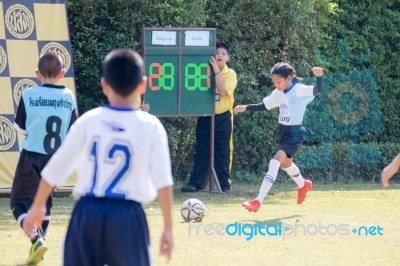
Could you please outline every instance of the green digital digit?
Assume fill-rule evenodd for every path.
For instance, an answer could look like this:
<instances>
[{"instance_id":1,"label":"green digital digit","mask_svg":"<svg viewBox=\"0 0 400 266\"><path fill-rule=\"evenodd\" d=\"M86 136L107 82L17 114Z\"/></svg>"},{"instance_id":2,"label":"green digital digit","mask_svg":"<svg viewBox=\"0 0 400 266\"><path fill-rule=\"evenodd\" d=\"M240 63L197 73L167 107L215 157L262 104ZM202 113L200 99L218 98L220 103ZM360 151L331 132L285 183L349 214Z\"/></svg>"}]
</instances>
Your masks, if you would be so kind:
<instances>
[{"instance_id":1,"label":"green digital digit","mask_svg":"<svg viewBox=\"0 0 400 266\"><path fill-rule=\"evenodd\" d=\"M185 67L185 88L188 90L192 91L196 90L198 86L197 83L197 65L193 63L188 63Z\"/></svg>"},{"instance_id":2,"label":"green digital digit","mask_svg":"<svg viewBox=\"0 0 400 266\"><path fill-rule=\"evenodd\" d=\"M192 91L197 89L197 88L201 91L206 91L210 88L211 84L211 80L210 77L211 71L210 67L208 63L203 63L199 65L197 65L193 63L188 63L185 67L185 88L188 90ZM205 70L205 74L203 74L203 70ZM205 86L204 86L202 81L204 81Z\"/></svg>"},{"instance_id":3,"label":"green digital digit","mask_svg":"<svg viewBox=\"0 0 400 266\"><path fill-rule=\"evenodd\" d=\"M161 81L162 69L161 65L157 62L153 62L149 67L149 78L148 80L149 86L152 91L156 91L160 90ZM158 85L154 85L154 80L158 80ZM154 69L157 69L157 73L154 73Z\"/></svg>"},{"instance_id":4,"label":"green digital digit","mask_svg":"<svg viewBox=\"0 0 400 266\"><path fill-rule=\"evenodd\" d=\"M161 89L170 91L174 89L175 81L175 69L173 64L169 62L170 63L165 63L161 65L161 64L157 62L153 62L149 67L149 77L148 82L149 86L152 91L157 91ZM157 81L158 85L154 85L155 81Z\"/></svg>"},{"instance_id":5,"label":"green digital digit","mask_svg":"<svg viewBox=\"0 0 400 266\"><path fill-rule=\"evenodd\" d=\"M199 65L197 69L198 71L198 87L200 91L207 91L210 87L210 82L211 84L210 77L210 67L208 63L203 63ZM205 80L205 85L207 86L203 86L203 84L202 80ZM205 74L201 74L204 72L202 70L204 69L205 67Z\"/></svg>"},{"instance_id":6,"label":"green digital digit","mask_svg":"<svg viewBox=\"0 0 400 266\"><path fill-rule=\"evenodd\" d=\"M161 83L162 81L162 86L164 90L169 90L167 91L173 90L174 86L174 80L175 82L174 75L174 65L171 63L164 63L162 66L162 74L163 72Z\"/></svg>"}]
</instances>

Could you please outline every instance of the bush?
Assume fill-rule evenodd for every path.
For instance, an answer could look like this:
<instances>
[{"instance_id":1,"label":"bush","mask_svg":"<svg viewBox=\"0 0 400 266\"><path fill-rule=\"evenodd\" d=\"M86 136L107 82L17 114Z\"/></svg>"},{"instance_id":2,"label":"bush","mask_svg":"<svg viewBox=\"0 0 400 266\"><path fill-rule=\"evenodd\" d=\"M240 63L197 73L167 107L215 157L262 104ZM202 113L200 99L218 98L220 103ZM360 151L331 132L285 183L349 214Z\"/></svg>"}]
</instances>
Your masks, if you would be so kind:
<instances>
[{"instance_id":1,"label":"bush","mask_svg":"<svg viewBox=\"0 0 400 266\"><path fill-rule=\"evenodd\" d=\"M150 4L145 0L130 1L114 0L76 0L67 2L68 14L80 113L106 103L99 86L102 59L109 51L118 47L129 47L140 52L142 27L208 27L217 29L217 41L229 43L233 49L229 66L237 72L239 81L235 96L237 104L258 103L273 90L268 69L278 61L289 61L296 69L299 76L307 77L311 75L310 68L315 65L323 66L326 74L325 91L315 99L306 114L304 123L309 129L303 155L298 160L306 175L325 180L352 179L376 180L380 170L399 149L398 140L400 133L400 118L398 109L400 60L399 51L400 21L398 1L383 0L378 3L373 2L348 0L344 1L312 0L293 1L289 0L228 0L224 1L210 0L185 0L154 1ZM248 113L235 116L233 177L244 181L252 179L253 173L265 172L269 160L276 151L277 109L268 112ZM169 134L174 176L178 180L186 180L191 172L195 138L195 118L161 118ZM350 156L352 164L342 160ZM356 117L355 112L360 116L365 113L363 120ZM311 84L315 79L305 79Z\"/></svg>"}]
</instances>

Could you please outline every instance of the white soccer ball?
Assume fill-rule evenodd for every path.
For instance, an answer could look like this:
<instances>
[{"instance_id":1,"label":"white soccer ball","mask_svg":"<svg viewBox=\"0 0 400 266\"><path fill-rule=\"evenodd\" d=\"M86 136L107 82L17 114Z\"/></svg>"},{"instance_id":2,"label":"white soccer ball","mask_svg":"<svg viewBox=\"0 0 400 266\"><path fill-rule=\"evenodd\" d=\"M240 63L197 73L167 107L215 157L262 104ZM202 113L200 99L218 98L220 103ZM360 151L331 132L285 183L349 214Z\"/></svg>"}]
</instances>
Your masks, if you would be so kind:
<instances>
[{"instance_id":1,"label":"white soccer ball","mask_svg":"<svg viewBox=\"0 0 400 266\"><path fill-rule=\"evenodd\" d=\"M181 214L185 222L190 222L194 221L197 222L201 222L201 221L205 215L206 211L205 205L199 200L197 199L188 199L182 204L181 209Z\"/></svg>"}]
</instances>

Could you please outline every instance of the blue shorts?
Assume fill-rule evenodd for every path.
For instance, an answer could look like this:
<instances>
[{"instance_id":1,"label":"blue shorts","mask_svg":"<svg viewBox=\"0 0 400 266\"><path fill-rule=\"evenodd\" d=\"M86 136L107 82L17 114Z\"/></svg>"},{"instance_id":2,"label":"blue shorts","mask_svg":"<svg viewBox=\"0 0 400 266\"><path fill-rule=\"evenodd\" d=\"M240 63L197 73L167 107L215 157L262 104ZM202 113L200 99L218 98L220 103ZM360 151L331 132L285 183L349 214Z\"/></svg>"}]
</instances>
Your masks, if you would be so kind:
<instances>
[{"instance_id":1,"label":"blue shorts","mask_svg":"<svg viewBox=\"0 0 400 266\"><path fill-rule=\"evenodd\" d=\"M304 140L304 137L306 132L305 128L300 125L296 125L290 126L279 124L278 130L278 134L279 150L283 150L286 154L288 158L292 158L300 149Z\"/></svg>"},{"instance_id":2,"label":"blue shorts","mask_svg":"<svg viewBox=\"0 0 400 266\"><path fill-rule=\"evenodd\" d=\"M63 259L65 266L103 266L106 264L110 266L129 265L150 265L150 242L147 221L142 207L139 203L132 201L115 199L88 197L82 197L76 204L72 214L65 241Z\"/></svg>"}]
</instances>

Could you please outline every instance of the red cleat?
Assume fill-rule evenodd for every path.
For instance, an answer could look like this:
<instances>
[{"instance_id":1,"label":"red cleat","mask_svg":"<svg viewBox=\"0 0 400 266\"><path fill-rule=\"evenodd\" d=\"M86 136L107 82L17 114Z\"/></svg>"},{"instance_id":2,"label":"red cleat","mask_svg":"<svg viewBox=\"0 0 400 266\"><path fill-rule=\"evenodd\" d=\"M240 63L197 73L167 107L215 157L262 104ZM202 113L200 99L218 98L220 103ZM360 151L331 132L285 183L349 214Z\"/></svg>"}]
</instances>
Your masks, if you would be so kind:
<instances>
[{"instance_id":1,"label":"red cleat","mask_svg":"<svg viewBox=\"0 0 400 266\"><path fill-rule=\"evenodd\" d=\"M242 203L242 206L246 208L248 211L253 212L257 212L261 206L261 203L256 199L248 201Z\"/></svg>"},{"instance_id":2,"label":"red cleat","mask_svg":"<svg viewBox=\"0 0 400 266\"><path fill-rule=\"evenodd\" d=\"M304 182L304 186L303 187L298 189L297 196L297 204L302 204L304 201L306 197L307 192L313 187L313 185L312 181L309 180L305 180Z\"/></svg>"}]
</instances>

